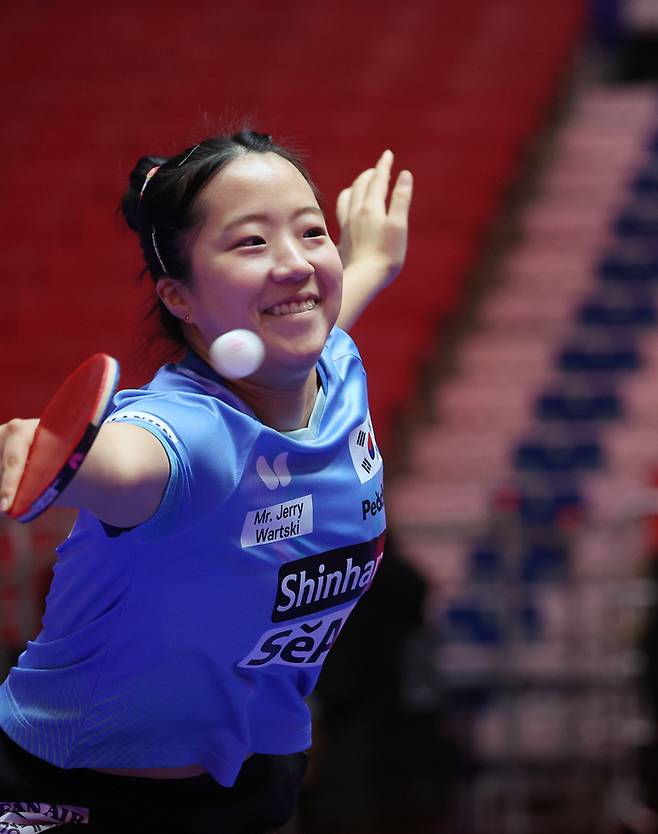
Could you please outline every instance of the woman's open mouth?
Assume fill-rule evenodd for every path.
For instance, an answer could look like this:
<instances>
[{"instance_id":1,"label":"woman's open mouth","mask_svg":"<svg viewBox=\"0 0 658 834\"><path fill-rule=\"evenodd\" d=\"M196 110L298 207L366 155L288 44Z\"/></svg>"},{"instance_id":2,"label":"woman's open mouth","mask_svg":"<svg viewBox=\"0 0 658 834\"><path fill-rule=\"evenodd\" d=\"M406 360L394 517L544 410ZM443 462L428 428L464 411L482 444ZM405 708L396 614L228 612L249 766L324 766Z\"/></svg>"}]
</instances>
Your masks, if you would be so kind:
<instances>
[{"instance_id":1,"label":"woman's open mouth","mask_svg":"<svg viewBox=\"0 0 658 834\"><path fill-rule=\"evenodd\" d=\"M269 315L280 316L303 313L313 310L320 300L313 298L301 301L293 301L276 304L266 309L264 313Z\"/></svg>"}]
</instances>

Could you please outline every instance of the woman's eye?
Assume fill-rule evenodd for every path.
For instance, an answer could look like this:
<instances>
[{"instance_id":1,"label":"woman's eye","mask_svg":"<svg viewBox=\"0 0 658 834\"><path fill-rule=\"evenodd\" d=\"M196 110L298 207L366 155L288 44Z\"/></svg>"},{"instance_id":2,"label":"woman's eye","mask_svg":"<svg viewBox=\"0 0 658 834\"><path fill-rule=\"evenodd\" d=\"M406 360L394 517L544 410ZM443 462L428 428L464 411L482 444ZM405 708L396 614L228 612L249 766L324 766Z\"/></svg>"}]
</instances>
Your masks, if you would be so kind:
<instances>
[{"instance_id":1,"label":"woman's eye","mask_svg":"<svg viewBox=\"0 0 658 834\"><path fill-rule=\"evenodd\" d=\"M317 226L319 227L313 227L304 232L304 237L315 237L322 236L326 235L326 231L323 227Z\"/></svg>"},{"instance_id":2,"label":"woman's eye","mask_svg":"<svg viewBox=\"0 0 658 834\"><path fill-rule=\"evenodd\" d=\"M234 248L245 247L250 247L257 246L265 244L265 240L261 236L253 235L244 238L238 241L234 246Z\"/></svg>"}]
</instances>

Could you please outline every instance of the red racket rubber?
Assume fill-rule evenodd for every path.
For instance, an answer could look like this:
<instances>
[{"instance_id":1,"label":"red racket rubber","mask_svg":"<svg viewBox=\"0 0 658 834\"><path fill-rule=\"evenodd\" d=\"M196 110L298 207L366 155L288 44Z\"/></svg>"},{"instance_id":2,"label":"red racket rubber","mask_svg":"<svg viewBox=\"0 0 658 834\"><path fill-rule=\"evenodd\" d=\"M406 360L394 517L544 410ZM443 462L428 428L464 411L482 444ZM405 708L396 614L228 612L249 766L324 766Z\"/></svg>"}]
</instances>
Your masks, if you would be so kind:
<instances>
[{"instance_id":1,"label":"red racket rubber","mask_svg":"<svg viewBox=\"0 0 658 834\"><path fill-rule=\"evenodd\" d=\"M112 399L117 387L119 378L119 365L115 358L100 353L92 356L76 369L56 392L43 412L29 451L25 467L13 502L7 513L12 518L21 522L31 521L47 509L61 493L79 469L112 405Z\"/></svg>"}]
</instances>

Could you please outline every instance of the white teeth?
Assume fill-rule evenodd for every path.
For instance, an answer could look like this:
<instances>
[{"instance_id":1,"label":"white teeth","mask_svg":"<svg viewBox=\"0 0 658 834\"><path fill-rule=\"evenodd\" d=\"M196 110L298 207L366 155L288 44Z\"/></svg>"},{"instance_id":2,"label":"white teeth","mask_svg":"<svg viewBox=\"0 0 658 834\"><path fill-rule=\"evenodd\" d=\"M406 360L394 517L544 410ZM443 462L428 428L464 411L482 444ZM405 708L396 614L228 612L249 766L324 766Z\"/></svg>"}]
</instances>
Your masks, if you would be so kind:
<instances>
[{"instance_id":1,"label":"white teeth","mask_svg":"<svg viewBox=\"0 0 658 834\"><path fill-rule=\"evenodd\" d=\"M281 316L291 313L293 314L313 310L317 303L316 299L309 299L301 302L292 302L280 304L276 304L267 311L268 312L276 316Z\"/></svg>"}]
</instances>

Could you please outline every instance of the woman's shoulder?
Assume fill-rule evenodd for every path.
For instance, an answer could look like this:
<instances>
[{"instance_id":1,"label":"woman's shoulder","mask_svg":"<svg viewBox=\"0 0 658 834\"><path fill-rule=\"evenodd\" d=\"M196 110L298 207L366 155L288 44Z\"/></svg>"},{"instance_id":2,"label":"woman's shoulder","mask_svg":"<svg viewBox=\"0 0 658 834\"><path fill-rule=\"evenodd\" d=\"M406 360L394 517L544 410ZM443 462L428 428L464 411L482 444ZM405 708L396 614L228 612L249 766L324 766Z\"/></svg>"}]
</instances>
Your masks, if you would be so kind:
<instances>
[{"instance_id":1,"label":"woman's shoulder","mask_svg":"<svg viewBox=\"0 0 658 834\"><path fill-rule=\"evenodd\" d=\"M222 382L221 378L204 374L195 366L183 362L162 366L148 383L141 388L123 389L115 395L115 410L121 408L139 403L145 406L156 408L193 409L198 413L206 413L210 415L216 415L219 408L223 405L244 410L245 406Z\"/></svg>"},{"instance_id":2,"label":"woman's shoulder","mask_svg":"<svg viewBox=\"0 0 658 834\"><path fill-rule=\"evenodd\" d=\"M223 439L224 443L232 432L233 423L240 422L241 436L249 436L251 432L245 423L253 422L250 415L244 412L245 406L220 384L181 367L172 365L161 368L150 382L142 388L124 389L115 394L114 408L106 422L125 422L137 425L163 436L176 447L180 440L185 440L185 446L204 448L205 444Z\"/></svg>"}]
</instances>

